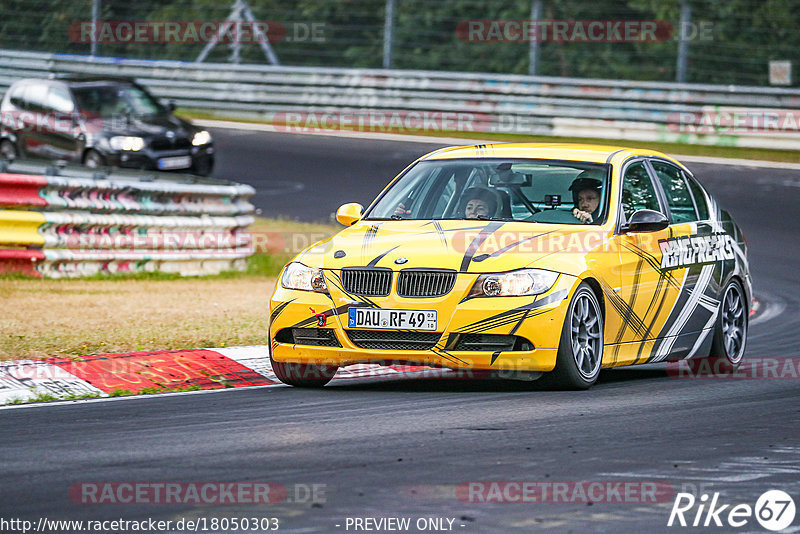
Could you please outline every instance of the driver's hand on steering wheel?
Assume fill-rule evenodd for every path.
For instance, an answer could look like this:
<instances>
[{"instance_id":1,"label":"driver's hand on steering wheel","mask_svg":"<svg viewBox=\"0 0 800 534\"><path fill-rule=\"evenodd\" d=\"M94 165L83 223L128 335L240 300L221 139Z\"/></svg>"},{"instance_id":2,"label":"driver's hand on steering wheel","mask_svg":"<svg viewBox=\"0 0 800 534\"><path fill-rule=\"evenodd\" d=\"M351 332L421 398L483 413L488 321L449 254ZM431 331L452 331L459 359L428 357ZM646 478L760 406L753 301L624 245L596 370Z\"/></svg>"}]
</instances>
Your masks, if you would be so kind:
<instances>
[{"instance_id":1,"label":"driver's hand on steering wheel","mask_svg":"<svg viewBox=\"0 0 800 534\"><path fill-rule=\"evenodd\" d=\"M572 212L574 216L578 219L583 223L592 223L593 219L590 213L581 210L575 207Z\"/></svg>"}]
</instances>

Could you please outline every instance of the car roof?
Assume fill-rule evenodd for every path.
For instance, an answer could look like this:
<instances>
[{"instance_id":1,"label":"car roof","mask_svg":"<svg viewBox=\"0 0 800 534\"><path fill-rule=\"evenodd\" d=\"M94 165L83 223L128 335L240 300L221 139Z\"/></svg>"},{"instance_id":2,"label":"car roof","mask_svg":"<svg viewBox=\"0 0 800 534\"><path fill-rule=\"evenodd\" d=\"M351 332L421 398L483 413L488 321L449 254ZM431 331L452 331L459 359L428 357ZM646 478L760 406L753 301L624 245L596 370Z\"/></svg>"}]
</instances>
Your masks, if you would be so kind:
<instances>
[{"instance_id":1,"label":"car roof","mask_svg":"<svg viewBox=\"0 0 800 534\"><path fill-rule=\"evenodd\" d=\"M424 160L436 160L470 158L510 158L539 159L593 163L609 163L621 156L625 159L634 156L653 156L670 160L679 163L672 158L658 151L625 147L589 144L557 143L498 143L448 147L430 153L419 159Z\"/></svg>"},{"instance_id":2,"label":"car roof","mask_svg":"<svg viewBox=\"0 0 800 534\"><path fill-rule=\"evenodd\" d=\"M22 84L32 84L34 83L47 85L62 84L72 87L124 84L127 85L134 84L135 80L131 78L107 76L101 77L94 77L86 75L73 74L67 75L55 75L48 78L27 78L16 81L13 85Z\"/></svg>"}]
</instances>

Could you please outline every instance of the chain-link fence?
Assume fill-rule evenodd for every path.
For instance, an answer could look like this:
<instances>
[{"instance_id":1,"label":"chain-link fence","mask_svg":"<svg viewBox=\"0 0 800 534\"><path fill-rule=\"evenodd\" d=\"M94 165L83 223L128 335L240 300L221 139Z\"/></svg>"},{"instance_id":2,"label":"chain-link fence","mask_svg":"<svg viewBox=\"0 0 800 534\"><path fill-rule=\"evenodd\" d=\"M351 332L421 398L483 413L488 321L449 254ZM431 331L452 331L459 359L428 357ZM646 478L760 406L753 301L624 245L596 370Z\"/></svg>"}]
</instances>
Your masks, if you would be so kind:
<instances>
[{"instance_id":1,"label":"chain-link fence","mask_svg":"<svg viewBox=\"0 0 800 534\"><path fill-rule=\"evenodd\" d=\"M142 0L5 0L0 7L0 48L130 58L196 60L305 66L366 67L520 74L651 81L770 85L770 62L783 61L773 65L774 82L797 85L788 75L800 49L800 1L787 0L439 0Z\"/></svg>"}]
</instances>

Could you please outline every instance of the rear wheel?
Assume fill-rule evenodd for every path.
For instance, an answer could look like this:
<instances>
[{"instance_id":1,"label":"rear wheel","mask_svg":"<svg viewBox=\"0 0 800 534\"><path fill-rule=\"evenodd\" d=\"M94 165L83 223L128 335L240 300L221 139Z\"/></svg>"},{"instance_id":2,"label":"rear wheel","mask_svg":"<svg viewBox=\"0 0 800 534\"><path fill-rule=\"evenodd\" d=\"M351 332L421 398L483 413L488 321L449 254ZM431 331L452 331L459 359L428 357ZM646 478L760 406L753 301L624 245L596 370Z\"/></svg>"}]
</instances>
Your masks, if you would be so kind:
<instances>
[{"instance_id":1,"label":"rear wheel","mask_svg":"<svg viewBox=\"0 0 800 534\"><path fill-rule=\"evenodd\" d=\"M314 388L320 388L327 384L334 376L338 370L338 366L308 364L284 362L277 362L272 357L272 351L270 346L270 359L273 372L280 381L286 384L297 387Z\"/></svg>"},{"instance_id":2,"label":"rear wheel","mask_svg":"<svg viewBox=\"0 0 800 534\"><path fill-rule=\"evenodd\" d=\"M741 362L745 351L748 323L748 308L745 302L744 292L739 282L732 279L726 286L722 294L718 316L716 321L709 359L712 364L712 369L720 369L727 372L737 369Z\"/></svg>"},{"instance_id":3,"label":"rear wheel","mask_svg":"<svg viewBox=\"0 0 800 534\"><path fill-rule=\"evenodd\" d=\"M587 389L595 383L599 375L603 353L603 316L596 296L587 283L581 283L570 302L565 319L558 351L556 365L553 371L541 378L546 384L565 389Z\"/></svg>"},{"instance_id":4,"label":"rear wheel","mask_svg":"<svg viewBox=\"0 0 800 534\"><path fill-rule=\"evenodd\" d=\"M4 159L8 161L12 161L19 156L18 152L14 144L9 140L5 139L0 142L0 159Z\"/></svg>"}]
</instances>

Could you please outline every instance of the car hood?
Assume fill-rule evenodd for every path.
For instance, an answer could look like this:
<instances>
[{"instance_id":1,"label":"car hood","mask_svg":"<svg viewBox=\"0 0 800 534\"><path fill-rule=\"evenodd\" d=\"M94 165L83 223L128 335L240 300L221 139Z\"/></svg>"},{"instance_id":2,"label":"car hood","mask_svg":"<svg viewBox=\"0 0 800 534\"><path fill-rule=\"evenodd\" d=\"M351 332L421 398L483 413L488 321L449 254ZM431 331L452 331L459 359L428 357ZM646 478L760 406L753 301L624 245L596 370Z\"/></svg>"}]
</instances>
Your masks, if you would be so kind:
<instances>
[{"instance_id":1,"label":"car hood","mask_svg":"<svg viewBox=\"0 0 800 534\"><path fill-rule=\"evenodd\" d=\"M345 267L383 267L395 270L410 268L431 268L450 269L465 273L500 272L532 266L556 270L576 275L587 270L587 257L611 238L611 230L595 226L468 220L441 220L437 221L360 221L329 239L309 248L296 258L306 265L336 270ZM553 261L541 261L549 257Z\"/></svg>"},{"instance_id":2,"label":"car hood","mask_svg":"<svg viewBox=\"0 0 800 534\"><path fill-rule=\"evenodd\" d=\"M110 135L120 135L150 137L156 137L164 135L169 131L173 131L177 138L190 138L198 129L188 122L170 114L160 114L147 116L124 116L101 119Z\"/></svg>"}]
</instances>

